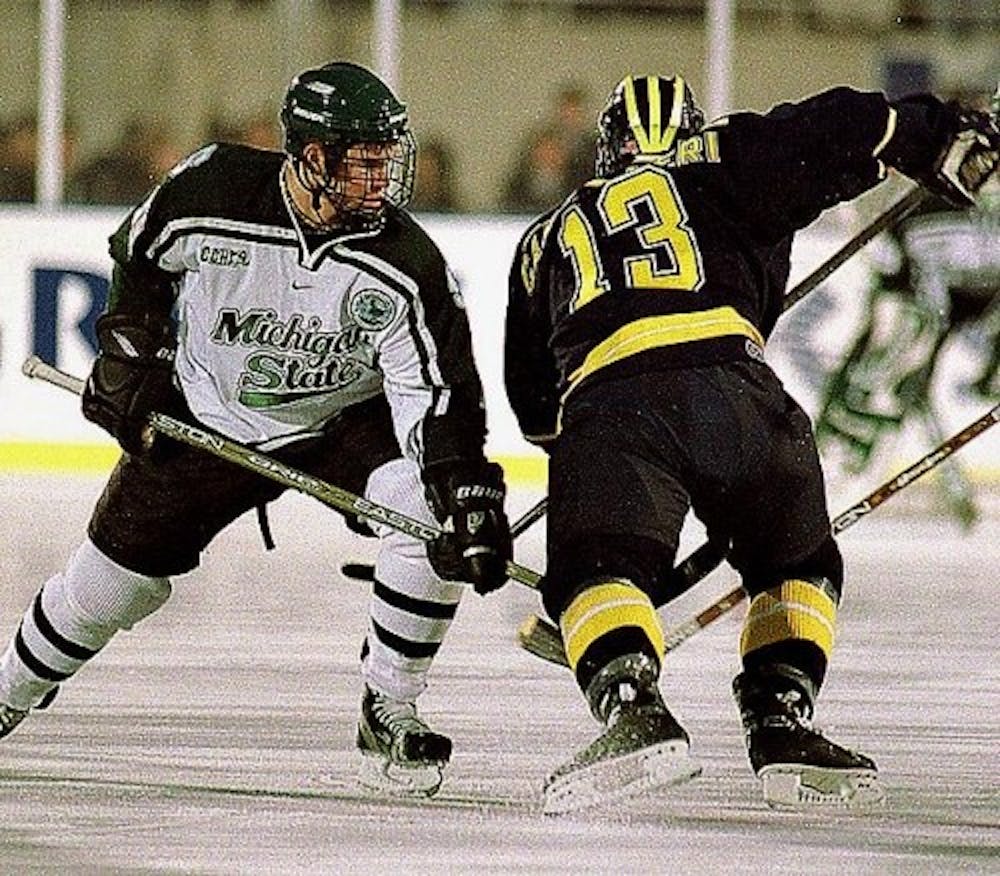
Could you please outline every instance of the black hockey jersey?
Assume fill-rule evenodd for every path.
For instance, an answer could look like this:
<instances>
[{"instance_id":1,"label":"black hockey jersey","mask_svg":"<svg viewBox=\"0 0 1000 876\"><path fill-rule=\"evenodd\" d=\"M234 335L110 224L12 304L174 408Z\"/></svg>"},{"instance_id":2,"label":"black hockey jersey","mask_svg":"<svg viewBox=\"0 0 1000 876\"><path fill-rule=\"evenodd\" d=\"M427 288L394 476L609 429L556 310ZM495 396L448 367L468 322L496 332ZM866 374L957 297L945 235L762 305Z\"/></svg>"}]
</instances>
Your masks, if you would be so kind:
<instances>
[{"instance_id":1,"label":"black hockey jersey","mask_svg":"<svg viewBox=\"0 0 1000 876\"><path fill-rule=\"evenodd\" d=\"M297 224L280 178L284 155L235 145L211 144L186 159L127 218L110 240L115 267L109 310L174 314L178 325L177 378L190 409L201 423L237 440L268 449L317 433L345 407L384 392L391 406L397 437L404 454L425 466L449 458L481 459L485 435L483 392L472 354L470 331L458 287L438 248L407 213L389 207L384 227L376 232L309 235Z\"/></svg>"},{"instance_id":2,"label":"black hockey jersey","mask_svg":"<svg viewBox=\"0 0 1000 876\"><path fill-rule=\"evenodd\" d=\"M680 142L668 156L636 161L617 178L592 180L533 223L522 237L510 273L505 345L505 378L508 395L525 436L540 441L555 434L561 399L585 380L637 370L667 369L763 355L763 347L778 318L789 273L792 236L830 206L861 194L885 177L887 163L911 172L929 168L949 138L938 102L922 98L891 105L882 94L837 88L795 104L781 104L765 114L737 113Z\"/></svg>"}]
</instances>

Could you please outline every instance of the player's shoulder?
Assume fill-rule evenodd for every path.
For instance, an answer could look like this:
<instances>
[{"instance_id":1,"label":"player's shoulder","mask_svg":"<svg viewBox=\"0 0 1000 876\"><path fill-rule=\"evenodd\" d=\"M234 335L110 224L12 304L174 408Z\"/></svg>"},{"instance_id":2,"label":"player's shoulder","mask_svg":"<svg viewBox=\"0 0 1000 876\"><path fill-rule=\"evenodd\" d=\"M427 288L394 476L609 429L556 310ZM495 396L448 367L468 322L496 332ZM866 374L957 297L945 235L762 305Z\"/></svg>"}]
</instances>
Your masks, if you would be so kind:
<instances>
[{"instance_id":1,"label":"player's shoulder","mask_svg":"<svg viewBox=\"0 0 1000 876\"><path fill-rule=\"evenodd\" d=\"M268 221L270 211L280 203L279 176L284 157L281 153L240 144L211 143L188 155L168 173L157 195L159 209L170 215L199 215L248 221Z\"/></svg>"},{"instance_id":2,"label":"player's shoulder","mask_svg":"<svg viewBox=\"0 0 1000 876\"><path fill-rule=\"evenodd\" d=\"M516 246L509 274L510 291L512 296L524 295L533 296L538 272L553 225L561 213L562 203L536 216L524 230Z\"/></svg>"},{"instance_id":3,"label":"player's shoulder","mask_svg":"<svg viewBox=\"0 0 1000 876\"><path fill-rule=\"evenodd\" d=\"M565 202L555 206L534 217L529 223L519 238L518 247L519 251L539 250L543 247L554 220Z\"/></svg>"}]
</instances>

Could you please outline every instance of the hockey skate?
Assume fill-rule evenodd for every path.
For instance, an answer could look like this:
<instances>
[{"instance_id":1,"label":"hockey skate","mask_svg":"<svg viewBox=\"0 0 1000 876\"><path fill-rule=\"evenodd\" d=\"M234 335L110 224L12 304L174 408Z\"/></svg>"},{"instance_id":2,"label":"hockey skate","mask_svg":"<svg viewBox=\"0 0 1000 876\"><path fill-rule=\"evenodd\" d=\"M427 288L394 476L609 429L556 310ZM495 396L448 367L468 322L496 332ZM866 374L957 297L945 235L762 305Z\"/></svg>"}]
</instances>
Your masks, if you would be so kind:
<instances>
[{"instance_id":1,"label":"hockey skate","mask_svg":"<svg viewBox=\"0 0 1000 876\"><path fill-rule=\"evenodd\" d=\"M0 704L0 739L11 733L29 714L29 710L18 710L4 704Z\"/></svg>"},{"instance_id":2,"label":"hockey skate","mask_svg":"<svg viewBox=\"0 0 1000 876\"><path fill-rule=\"evenodd\" d=\"M884 791L878 779L876 765L870 758L835 744L811 726L813 708L812 685L808 678L794 667L782 665L764 671L739 675L733 682L733 690L740 709L751 767L762 782L764 800L773 808L805 811L829 808L853 810L870 808L884 804Z\"/></svg>"},{"instance_id":3,"label":"hockey skate","mask_svg":"<svg viewBox=\"0 0 1000 876\"><path fill-rule=\"evenodd\" d=\"M0 738L7 736L15 730L24 719L28 717L30 709L17 709L0 702ZM45 709L50 705L59 690L58 685L49 690L34 708L39 709Z\"/></svg>"},{"instance_id":4,"label":"hockey skate","mask_svg":"<svg viewBox=\"0 0 1000 876\"><path fill-rule=\"evenodd\" d=\"M433 796L441 785L444 767L450 759L452 745L450 739L433 731L418 717L414 703L394 700L366 686L362 701L362 709L357 731L357 745L361 753L360 783L365 787L383 794L403 796Z\"/></svg>"},{"instance_id":5,"label":"hockey skate","mask_svg":"<svg viewBox=\"0 0 1000 876\"><path fill-rule=\"evenodd\" d=\"M689 738L664 705L658 689L656 667L652 660L641 654L630 654L612 661L590 683L586 694L593 713L606 728L602 734L549 776L545 783L543 810L546 814L563 814L623 798L654 787L677 784L697 776L702 768L689 757Z\"/></svg>"}]
</instances>

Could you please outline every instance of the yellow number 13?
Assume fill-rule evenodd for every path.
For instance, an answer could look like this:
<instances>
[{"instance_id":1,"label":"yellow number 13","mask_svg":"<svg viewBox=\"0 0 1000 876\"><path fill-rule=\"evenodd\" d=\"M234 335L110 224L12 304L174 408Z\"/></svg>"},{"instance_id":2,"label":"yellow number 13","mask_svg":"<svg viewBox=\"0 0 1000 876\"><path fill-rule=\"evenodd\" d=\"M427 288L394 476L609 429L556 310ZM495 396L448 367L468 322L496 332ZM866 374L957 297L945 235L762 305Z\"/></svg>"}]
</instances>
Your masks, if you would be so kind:
<instances>
[{"instance_id":1,"label":"yellow number 13","mask_svg":"<svg viewBox=\"0 0 1000 876\"><path fill-rule=\"evenodd\" d=\"M649 168L614 181L604 187L596 205L609 234L635 226L643 250L622 260L627 288L696 291L704 283L702 261L696 239L686 224L687 217L679 201L670 176ZM596 247L594 230L578 205L567 213L561 225L559 239L562 249L572 260L577 278L577 290L570 308L575 311L609 289L609 285ZM641 224L635 208L644 202L652 216Z\"/></svg>"}]
</instances>

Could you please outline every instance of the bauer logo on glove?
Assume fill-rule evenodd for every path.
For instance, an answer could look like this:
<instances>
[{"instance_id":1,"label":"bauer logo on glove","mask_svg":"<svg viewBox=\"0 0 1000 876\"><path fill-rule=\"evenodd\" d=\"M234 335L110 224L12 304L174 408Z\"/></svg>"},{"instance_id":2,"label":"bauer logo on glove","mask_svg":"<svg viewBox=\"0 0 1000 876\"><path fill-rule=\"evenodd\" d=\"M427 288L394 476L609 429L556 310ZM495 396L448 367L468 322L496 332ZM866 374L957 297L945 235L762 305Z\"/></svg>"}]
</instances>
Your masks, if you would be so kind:
<instances>
[{"instance_id":1,"label":"bauer logo on glove","mask_svg":"<svg viewBox=\"0 0 1000 876\"><path fill-rule=\"evenodd\" d=\"M466 501L474 499L481 498L496 502L502 502L505 494L503 489L497 489L482 485L474 484L476 485L464 485L456 488L456 499L459 501Z\"/></svg>"},{"instance_id":2,"label":"bauer logo on glove","mask_svg":"<svg viewBox=\"0 0 1000 876\"><path fill-rule=\"evenodd\" d=\"M483 594L499 588L507 581L506 565L512 556L512 538L503 506L506 493L502 470L498 465L484 461L478 462L462 462L428 467L423 474L429 505L442 526L442 534L428 545L428 557L436 573L444 579L471 582L478 593Z\"/></svg>"}]
</instances>

